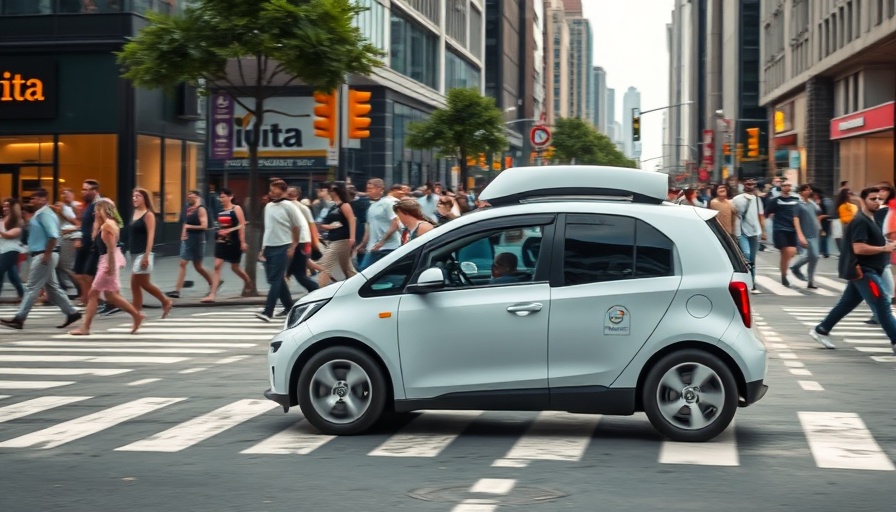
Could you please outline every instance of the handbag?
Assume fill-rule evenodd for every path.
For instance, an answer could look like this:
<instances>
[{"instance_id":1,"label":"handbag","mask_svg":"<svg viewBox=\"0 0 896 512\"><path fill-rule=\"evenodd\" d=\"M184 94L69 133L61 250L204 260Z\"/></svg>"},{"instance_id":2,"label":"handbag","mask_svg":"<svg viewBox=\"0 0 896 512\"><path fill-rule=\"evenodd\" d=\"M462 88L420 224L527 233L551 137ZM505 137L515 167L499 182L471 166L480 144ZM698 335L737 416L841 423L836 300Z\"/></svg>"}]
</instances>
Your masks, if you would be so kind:
<instances>
[{"instance_id":1,"label":"handbag","mask_svg":"<svg viewBox=\"0 0 896 512\"><path fill-rule=\"evenodd\" d=\"M132 268L132 274L148 274L153 271L154 263L154 253L149 253L148 258L148 266L144 269L140 266L145 253L141 253L134 256L134 260Z\"/></svg>"}]
</instances>

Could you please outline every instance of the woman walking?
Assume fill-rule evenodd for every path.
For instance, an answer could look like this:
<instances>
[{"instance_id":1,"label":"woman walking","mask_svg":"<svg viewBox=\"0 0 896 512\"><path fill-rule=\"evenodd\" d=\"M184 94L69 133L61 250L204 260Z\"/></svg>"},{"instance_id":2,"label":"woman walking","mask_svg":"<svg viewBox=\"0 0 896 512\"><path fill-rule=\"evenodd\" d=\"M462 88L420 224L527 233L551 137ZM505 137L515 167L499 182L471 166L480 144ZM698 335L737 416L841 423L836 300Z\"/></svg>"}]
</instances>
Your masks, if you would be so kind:
<instances>
[{"instance_id":1,"label":"woman walking","mask_svg":"<svg viewBox=\"0 0 896 512\"><path fill-rule=\"evenodd\" d=\"M146 317L120 295L120 278L119 273L125 262L124 257L117 245L122 225L120 218L113 202L107 198L100 198L97 202L95 208L95 224L99 226L97 234L94 238L99 258L97 272L88 294L88 302L82 327L68 332L72 335L89 335L92 319L96 315L99 298L101 293L105 294L106 301L128 313L133 319L131 334L135 334Z\"/></svg>"},{"instance_id":2,"label":"woman walking","mask_svg":"<svg viewBox=\"0 0 896 512\"><path fill-rule=\"evenodd\" d=\"M413 199L402 199L393 206L393 209L404 228L401 238L402 245L420 236L433 229L435 225L435 221L425 216L419 202Z\"/></svg>"},{"instance_id":3,"label":"woman walking","mask_svg":"<svg viewBox=\"0 0 896 512\"><path fill-rule=\"evenodd\" d=\"M162 305L162 319L167 317L173 305L173 301L165 297L158 287L151 282L150 275L153 270L154 258L153 250L156 227L156 220L154 208L149 192L142 188L135 188L132 197L134 209L130 230L130 251L134 258L131 278L132 304L137 311L142 311L144 290L157 299Z\"/></svg>"},{"instance_id":4,"label":"woman walking","mask_svg":"<svg viewBox=\"0 0 896 512\"><path fill-rule=\"evenodd\" d=\"M223 282L221 278L222 265L225 261L231 264L231 270L244 282L243 293L253 288L251 280L247 274L240 268L241 256L248 248L245 238L245 230L246 222L243 210L240 206L233 203L233 192L227 188L222 188L219 194L221 208L217 217L220 228L217 233L214 255L215 259L210 293L199 302L210 303L215 301L217 292Z\"/></svg>"},{"instance_id":5,"label":"woman walking","mask_svg":"<svg viewBox=\"0 0 896 512\"><path fill-rule=\"evenodd\" d=\"M333 184L329 190L330 199L334 202L319 228L327 232L329 241L328 248L323 257L318 263L322 268L319 279L319 286L323 287L331 283L333 271L338 263L346 279L353 276L357 273L351 262L352 254L352 248L355 242L356 228L356 219L350 205L348 193L342 184Z\"/></svg>"},{"instance_id":6,"label":"woman walking","mask_svg":"<svg viewBox=\"0 0 896 512\"><path fill-rule=\"evenodd\" d=\"M25 295L19 272L19 258L24 249L21 243L24 223L19 202L14 198L8 198L3 201L2 212L3 217L0 223L0 289L2 289L3 280L6 275L14 287L20 300Z\"/></svg>"}]
</instances>

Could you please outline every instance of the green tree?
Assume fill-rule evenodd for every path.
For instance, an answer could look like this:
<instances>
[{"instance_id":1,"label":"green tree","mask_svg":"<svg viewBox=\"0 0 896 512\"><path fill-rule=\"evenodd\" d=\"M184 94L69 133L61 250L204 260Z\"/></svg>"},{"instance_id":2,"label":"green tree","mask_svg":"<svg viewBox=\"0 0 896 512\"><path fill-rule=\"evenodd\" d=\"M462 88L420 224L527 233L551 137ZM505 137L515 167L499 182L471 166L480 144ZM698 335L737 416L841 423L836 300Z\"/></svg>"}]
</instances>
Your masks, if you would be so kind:
<instances>
[{"instance_id":1,"label":"green tree","mask_svg":"<svg viewBox=\"0 0 896 512\"><path fill-rule=\"evenodd\" d=\"M467 173L467 158L482 153L491 153L503 151L507 147L501 110L496 107L493 98L482 96L476 88L458 88L447 91L446 107L435 110L426 121L410 124L406 144L413 149L436 149L441 156L458 158L460 170L460 182L466 187Z\"/></svg>"},{"instance_id":2,"label":"green tree","mask_svg":"<svg viewBox=\"0 0 896 512\"><path fill-rule=\"evenodd\" d=\"M379 51L367 41L353 22L357 14L366 10L351 0L196 0L178 16L148 13L150 25L143 29L117 53L119 62L124 68L123 76L137 86L170 90L183 81L198 86L203 80L208 91L227 93L253 117L255 133L261 133L265 114L274 111L265 107L265 100L282 93L284 87L300 84L310 85L321 91L330 91L344 83L348 74L366 75L381 64ZM260 241L262 212L258 182L258 145L260 137L247 141L250 164L249 189L250 222L247 237L249 247L246 269L254 283L257 257Z\"/></svg>"},{"instance_id":3,"label":"green tree","mask_svg":"<svg viewBox=\"0 0 896 512\"><path fill-rule=\"evenodd\" d=\"M554 160L563 163L573 163L583 165L599 165L636 168L635 162L625 157L609 138L579 118L560 118L556 120L552 135L552 145L554 149Z\"/></svg>"}]
</instances>

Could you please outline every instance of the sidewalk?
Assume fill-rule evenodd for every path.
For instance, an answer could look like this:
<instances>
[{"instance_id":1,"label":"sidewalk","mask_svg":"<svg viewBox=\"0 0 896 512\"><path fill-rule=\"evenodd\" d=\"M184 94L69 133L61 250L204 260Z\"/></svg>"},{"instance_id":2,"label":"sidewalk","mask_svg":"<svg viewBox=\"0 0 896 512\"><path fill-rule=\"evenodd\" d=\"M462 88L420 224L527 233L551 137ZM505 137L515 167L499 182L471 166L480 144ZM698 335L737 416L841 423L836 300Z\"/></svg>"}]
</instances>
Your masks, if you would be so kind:
<instances>
[{"instance_id":1,"label":"sidewalk","mask_svg":"<svg viewBox=\"0 0 896 512\"><path fill-rule=\"evenodd\" d=\"M212 304L199 302L208 292L208 284L195 270L192 263L188 263L185 283L194 282L192 287L185 286L181 291L181 298L175 300L175 307L211 307L215 305L242 306L264 305L269 287L266 281L263 264L258 262L256 277L259 295L255 297L241 297L243 282L230 269L230 265L225 263L221 273L223 284L218 292L216 302ZM175 290L180 259L176 256L155 258L151 280L164 293ZM132 260L128 254L128 263L121 273L121 293L129 302L132 296L130 283ZM0 303L9 304L16 301L15 291L8 280L4 280ZM306 290L296 283L295 279L289 279L290 290L294 300L306 294ZM147 308L158 308L162 305L144 291L144 302ZM202 265L211 273L214 265L214 258L206 256ZM21 267L23 284L26 279L25 264Z\"/></svg>"}]
</instances>

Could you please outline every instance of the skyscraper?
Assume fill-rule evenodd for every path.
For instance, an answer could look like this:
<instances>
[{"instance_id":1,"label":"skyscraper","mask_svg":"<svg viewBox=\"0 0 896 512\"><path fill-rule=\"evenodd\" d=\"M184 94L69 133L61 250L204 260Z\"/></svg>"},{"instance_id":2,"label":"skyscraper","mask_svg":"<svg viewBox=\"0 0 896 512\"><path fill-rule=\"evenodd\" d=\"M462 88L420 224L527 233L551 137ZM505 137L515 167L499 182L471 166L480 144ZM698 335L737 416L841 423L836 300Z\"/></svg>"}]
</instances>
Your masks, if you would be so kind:
<instances>
[{"instance_id":1,"label":"skyscraper","mask_svg":"<svg viewBox=\"0 0 896 512\"><path fill-rule=\"evenodd\" d=\"M640 93L635 87L629 87L623 98L623 141L625 150L624 153L629 158L640 158L640 142L633 143L632 117L632 109L640 109Z\"/></svg>"},{"instance_id":2,"label":"skyscraper","mask_svg":"<svg viewBox=\"0 0 896 512\"><path fill-rule=\"evenodd\" d=\"M589 20L581 16L581 10L578 14L568 11L567 16L570 38L570 115L592 123L593 115L595 94L593 65L593 35Z\"/></svg>"},{"instance_id":3,"label":"skyscraper","mask_svg":"<svg viewBox=\"0 0 896 512\"><path fill-rule=\"evenodd\" d=\"M609 134L609 126L607 123L607 99L606 72L602 67L596 66L593 68L594 100L593 116L591 121L594 127L603 134Z\"/></svg>"},{"instance_id":4,"label":"skyscraper","mask_svg":"<svg viewBox=\"0 0 896 512\"><path fill-rule=\"evenodd\" d=\"M604 108L605 115L604 122L608 130L608 134L613 131L616 122L615 107L616 105L615 88L607 88L606 91L605 110ZM610 138L615 141L621 139L621 132L615 132Z\"/></svg>"},{"instance_id":5,"label":"skyscraper","mask_svg":"<svg viewBox=\"0 0 896 512\"><path fill-rule=\"evenodd\" d=\"M553 124L557 118L570 116L569 104L570 88L569 28L566 21L566 14L562 0L548 0L546 6L544 46L545 60L545 76L551 78L546 78L545 102L546 120L549 125Z\"/></svg>"}]
</instances>

